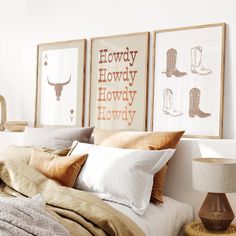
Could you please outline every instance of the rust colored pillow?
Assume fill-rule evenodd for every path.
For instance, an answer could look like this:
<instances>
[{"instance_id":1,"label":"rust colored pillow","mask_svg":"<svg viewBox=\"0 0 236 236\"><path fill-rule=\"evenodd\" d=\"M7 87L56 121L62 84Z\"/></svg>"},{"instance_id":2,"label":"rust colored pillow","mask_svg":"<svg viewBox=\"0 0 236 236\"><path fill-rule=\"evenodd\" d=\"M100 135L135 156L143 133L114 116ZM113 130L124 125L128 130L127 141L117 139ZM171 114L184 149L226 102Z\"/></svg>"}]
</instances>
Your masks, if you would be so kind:
<instances>
[{"instance_id":1,"label":"rust colored pillow","mask_svg":"<svg viewBox=\"0 0 236 236\"><path fill-rule=\"evenodd\" d=\"M161 132L152 132L130 131L104 130L100 129L95 129L94 134L94 140L95 144L106 146L110 146L114 147L135 149L152 150L159 150L171 148L175 148L177 145L184 132L185 131ZM166 164L160 171L155 174L153 182L153 187L151 195L151 201L155 203L159 202L163 203L163 193L165 178L167 171L168 166Z\"/></svg>"},{"instance_id":2,"label":"rust colored pillow","mask_svg":"<svg viewBox=\"0 0 236 236\"><path fill-rule=\"evenodd\" d=\"M87 155L82 155L70 156L70 159L66 156L60 156L56 155L56 154L43 152L35 150L32 150L32 152L30 160L29 165L33 167L47 177L54 180L58 182L62 185L69 187L73 187L73 186L80 171L87 158Z\"/></svg>"}]
</instances>

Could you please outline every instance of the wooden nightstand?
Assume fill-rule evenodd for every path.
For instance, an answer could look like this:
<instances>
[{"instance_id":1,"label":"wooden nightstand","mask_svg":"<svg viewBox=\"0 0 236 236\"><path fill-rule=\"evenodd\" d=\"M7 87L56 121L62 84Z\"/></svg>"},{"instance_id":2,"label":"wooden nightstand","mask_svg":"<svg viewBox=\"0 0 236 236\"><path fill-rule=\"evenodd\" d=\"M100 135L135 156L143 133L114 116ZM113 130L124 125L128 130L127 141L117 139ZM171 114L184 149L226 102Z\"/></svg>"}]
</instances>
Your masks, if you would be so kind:
<instances>
[{"instance_id":1,"label":"wooden nightstand","mask_svg":"<svg viewBox=\"0 0 236 236\"><path fill-rule=\"evenodd\" d=\"M185 235L188 236L213 236L217 235L226 236L236 236L236 225L232 224L230 226L226 231L216 232L212 231L208 231L201 222L200 222L195 221L190 223L185 226Z\"/></svg>"}]
</instances>

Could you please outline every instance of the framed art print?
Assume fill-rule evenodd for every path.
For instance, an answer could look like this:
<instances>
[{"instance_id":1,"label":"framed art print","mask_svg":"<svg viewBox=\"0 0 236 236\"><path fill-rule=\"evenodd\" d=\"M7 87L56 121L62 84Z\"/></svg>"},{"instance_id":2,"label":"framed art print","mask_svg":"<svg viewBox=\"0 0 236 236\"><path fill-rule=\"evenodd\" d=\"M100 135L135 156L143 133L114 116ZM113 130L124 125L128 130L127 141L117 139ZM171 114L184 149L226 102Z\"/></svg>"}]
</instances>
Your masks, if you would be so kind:
<instances>
[{"instance_id":1,"label":"framed art print","mask_svg":"<svg viewBox=\"0 0 236 236\"><path fill-rule=\"evenodd\" d=\"M180 130L185 130L185 137L214 138L222 138L223 110L223 95L225 40L225 23L220 24L215 24L181 28L155 31L154 34L154 74L153 72L154 82L153 115L153 131Z\"/></svg>"},{"instance_id":2,"label":"framed art print","mask_svg":"<svg viewBox=\"0 0 236 236\"><path fill-rule=\"evenodd\" d=\"M147 102L147 88L148 66L149 34L148 31L143 33L137 33L112 36L95 38L91 39L91 69L90 73L91 78L90 83L90 125L100 128L107 129L119 129L142 130L146 130Z\"/></svg>"},{"instance_id":3,"label":"framed art print","mask_svg":"<svg viewBox=\"0 0 236 236\"><path fill-rule=\"evenodd\" d=\"M1 116L0 125L0 131L3 131L5 129L4 126L4 125L6 121L7 116L6 115L6 103L5 99L1 94L0 97L0 112Z\"/></svg>"},{"instance_id":4,"label":"framed art print","mask_svg":"<svg viewBox=\"0 0 236 236\"><path fill-rule=\"evenodd\" d=\"M37 77L36 106L36 127L76 126L83 126L84 114L84 81L85 59L86 40L82 39L83 40L77 40L42 44L38 45Z\"/></svg>"}]
</instances>

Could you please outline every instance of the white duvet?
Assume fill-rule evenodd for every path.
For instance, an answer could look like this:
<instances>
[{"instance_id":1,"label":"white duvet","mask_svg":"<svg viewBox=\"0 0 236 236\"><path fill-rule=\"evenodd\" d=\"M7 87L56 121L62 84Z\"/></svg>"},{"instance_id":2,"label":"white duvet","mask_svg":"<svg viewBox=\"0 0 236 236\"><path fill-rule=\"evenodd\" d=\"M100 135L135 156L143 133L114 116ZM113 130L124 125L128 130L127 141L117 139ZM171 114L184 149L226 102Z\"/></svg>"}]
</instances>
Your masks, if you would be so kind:
<instances>
[{"instance_id":1,"label":"white duvet","mask_svg":"<svg viewBox=\"0 0 236 236\"><path fill-rule=\"evenodd\" d=\"M193 220L193 212L192 207L188 205L175 200L168 197L164 197L164 204L158 204L156 205L151 203L148 208L144 215L140 216L134 213L130 208L123 205L111 202L105 201L110 205L123 213L133 220L141 228L142 228L146 236L175 236L179 235L181 230L182 226L189 222Z\"/></svg>"}]
</instances>

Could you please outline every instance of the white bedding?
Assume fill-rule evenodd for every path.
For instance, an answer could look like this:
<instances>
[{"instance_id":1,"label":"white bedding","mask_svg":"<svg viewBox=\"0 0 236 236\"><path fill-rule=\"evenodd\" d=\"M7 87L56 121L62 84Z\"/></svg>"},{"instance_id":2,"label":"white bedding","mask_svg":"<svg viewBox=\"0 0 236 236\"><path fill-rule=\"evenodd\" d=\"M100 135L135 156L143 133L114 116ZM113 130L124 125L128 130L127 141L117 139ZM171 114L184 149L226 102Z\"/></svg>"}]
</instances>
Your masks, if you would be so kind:
<instances>
[{"instance_id":1,"label":"white bedding","mask_svg":"<svg viewBox=\"0 0 236 236\"><path fill-rule=\"evenodd\" d=\"M193 220L193 212L192 207L188 205L175 200L168 197L164 197L164 204L158 204L156 205L151 203L148 208L144 215L140 216L134 213L131 208L126 206L111 202L105 201L110 205L123 213L133 220L141 228L142 228L146 236L177 236L179 233L183 225Z\"/></svg>"}]
</instances>

